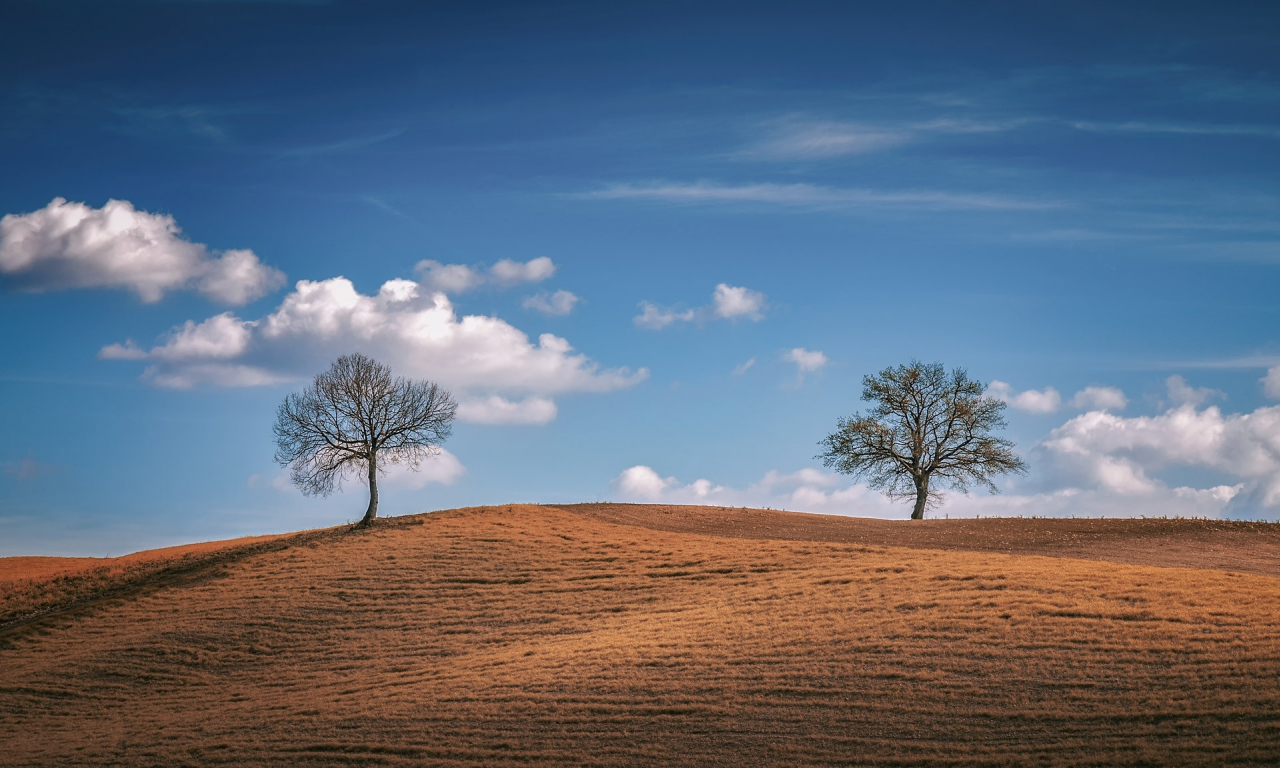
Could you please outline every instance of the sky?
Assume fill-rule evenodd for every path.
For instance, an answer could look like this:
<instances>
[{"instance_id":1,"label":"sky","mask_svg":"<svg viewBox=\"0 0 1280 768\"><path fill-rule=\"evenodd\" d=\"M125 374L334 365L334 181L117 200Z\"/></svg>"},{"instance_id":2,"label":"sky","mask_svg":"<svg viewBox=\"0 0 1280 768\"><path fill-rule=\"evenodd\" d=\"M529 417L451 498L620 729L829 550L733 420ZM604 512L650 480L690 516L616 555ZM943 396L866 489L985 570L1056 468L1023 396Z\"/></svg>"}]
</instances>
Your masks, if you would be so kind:
<instances>
[{"instance_id":1,"label":"sky","mask_svg":"<svg viewBox=\"0 0 1280 768\"><path fill-rule=\"evenodd\" d=\"M614 501L720 504L905 519L911 509L821 466L819 441L859 409L862 377L915 359L965 369L1008 405L1006 430L1030 471L1000 480L1001 495L951 493L936 515L1150 516L1280 520L1280 55L1280 10L1268 3L360 2L8 0L0 11L0 261L0 555L110 555L183 542L342 524L364 514L366 488L357 480L329 498L304 498L272 458L275 408L341 354L361 351L408 377L440 382L460 401L453 437L417 472L392 471L380 485L382 515L484 504Z\"/></svg>"}]
</instances>

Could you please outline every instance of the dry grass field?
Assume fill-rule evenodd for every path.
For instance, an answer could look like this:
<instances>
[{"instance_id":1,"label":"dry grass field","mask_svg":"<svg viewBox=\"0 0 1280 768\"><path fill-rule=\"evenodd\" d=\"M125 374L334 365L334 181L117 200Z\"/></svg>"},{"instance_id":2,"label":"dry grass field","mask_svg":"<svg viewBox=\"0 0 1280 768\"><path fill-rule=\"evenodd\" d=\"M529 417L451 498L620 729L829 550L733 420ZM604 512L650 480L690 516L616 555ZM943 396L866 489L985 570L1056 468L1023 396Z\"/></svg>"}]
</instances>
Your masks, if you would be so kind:
<instances>
[{"instance_id":1,"label":"dry grass field","mask_svg":"<svg viewBox=\"0 0 1280 768\"><path fill-rule=\"evenodd\" d=\"M0 763L7 765L1259 765L1280 762L1280 538L1273 526L1182 521L869 521L759 511L613 505L515 506L447 511L386 521L372 530L314 532L262 542L236 542L95 579L67 571L22 576L13 562L0 572L0 607L9 622L0 631ZM33 590L60 579L60 586L38 601Z\"/></svg>"}]
</instances>

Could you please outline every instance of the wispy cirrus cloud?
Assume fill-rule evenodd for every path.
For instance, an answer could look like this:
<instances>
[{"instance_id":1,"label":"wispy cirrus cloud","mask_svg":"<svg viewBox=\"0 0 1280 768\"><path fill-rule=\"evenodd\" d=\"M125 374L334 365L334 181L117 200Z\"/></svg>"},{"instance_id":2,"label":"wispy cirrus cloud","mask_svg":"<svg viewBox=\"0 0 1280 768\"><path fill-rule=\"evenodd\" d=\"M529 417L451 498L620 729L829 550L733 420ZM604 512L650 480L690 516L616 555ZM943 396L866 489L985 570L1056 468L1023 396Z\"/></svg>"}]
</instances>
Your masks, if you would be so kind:
<instances>
[{"instance_id":1,"label":"wispy cirrus cloud","mask_svg":"<svg viewBox=\"0 0 1280 768\"><path fill-rule=\"evenodd\" d=\"M1250 124L1214 124L1134 121L1111 122L1073 121L1068 124L1081 131L1105 133L1175 134L1186 135L1213 136L1252 136L1264 138L1280 139L1280 129L1273 126Z\"/></svg>"},{"instance_id":2,"label":"wispy cirrus cloud","mask_svg":"<svg viewBox=\"0 0 1280 768\"><path fill-rule=\"evenodd\" d=\"M396 129L363 135L354 136L329 142L314 144L302 144L277 150L275 154L279 158L319 156L343 153L361 150L399 137L406 133L408 127L401 127Z\"/></svg>"},{"instance_id":3,"label":"wispy cirrus cloud","mask_svg":"<svg viewBox=\"0 0 1280 768\"><path fill-rule=\"evenodd\" d=\"M709 181L687 182L623 183L569 196L579 199L596 200L636 200L661 203L697 205L763 204L802 210L901 209L934 210L1042 210L1064 207L1064 203L1054 200L1025 198L997 195L929 190L892 191L860 188L822 186L804 183L785 184L771 183L723 184Z\"/></svg>"},{"instance_id":4,"label":"wispy cirrus cloud","mask_svg":"<svg viewBox=\"0 0 1280 768\"><path fill-rule=\"evenodd\" d=\"M733 155L737 159L756 160L790 160L823 159L880 152L946 135L997 133L1016 129L1037 120L1033 118L1003 119L977 119L958 117L940 117L926 120L902 121L856 122L832 120L816 120L792 117L766 124L763 137Z\"/></svg>"}]
</instances>

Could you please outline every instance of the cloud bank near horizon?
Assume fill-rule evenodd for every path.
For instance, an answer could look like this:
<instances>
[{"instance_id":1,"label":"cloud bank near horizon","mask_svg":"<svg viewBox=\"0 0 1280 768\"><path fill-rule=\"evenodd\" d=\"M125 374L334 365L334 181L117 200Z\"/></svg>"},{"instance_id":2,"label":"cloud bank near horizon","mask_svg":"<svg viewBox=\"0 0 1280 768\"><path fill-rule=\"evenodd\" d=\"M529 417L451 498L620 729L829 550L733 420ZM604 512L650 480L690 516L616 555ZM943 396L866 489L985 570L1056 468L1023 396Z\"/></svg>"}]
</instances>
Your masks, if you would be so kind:
<instances>
[{"instance_id":1,"label":"cloud bank near horizon","mask_svg":"<svg viewBox=\"0 0 1280 768\"><path fill-rule=\"evenodd\" d=\"M950 516L1205 517L1280 518L1280 406L1266 406L1248 413L1224 414L1220 408L1189 401L1175 404L1152 416L1123 417L1098 408L1078 415L1057 427L1028 451L1033 474L1026 479L1010 478L1002 495L943 493L947 501L937 513ZM699 478L689 483L663 476L648 465L635 465L619 473L611 485L625 500L658 503L767 507L807 512L875 517L901 517L909 513L909 505L894 504L860 482L812 467L785 474L772 470L742 489ZM1162 478L1167 471L1191 468L1215 479L1195 485L1173 485Z\"/></svg>"}]
</instances>

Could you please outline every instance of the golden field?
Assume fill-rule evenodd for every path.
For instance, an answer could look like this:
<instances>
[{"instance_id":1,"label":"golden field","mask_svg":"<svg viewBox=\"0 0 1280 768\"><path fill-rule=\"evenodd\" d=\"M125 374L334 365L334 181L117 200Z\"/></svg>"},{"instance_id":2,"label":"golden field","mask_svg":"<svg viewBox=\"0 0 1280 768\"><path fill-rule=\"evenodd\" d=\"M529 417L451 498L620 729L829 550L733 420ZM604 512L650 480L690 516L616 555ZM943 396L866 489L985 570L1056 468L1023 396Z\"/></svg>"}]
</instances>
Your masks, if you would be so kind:
<instances>
[{"instance_id":1,"label":"golden field","mask_svg":"<svg viewBox=\"0 0 1280 768\"><path fill-rule=\"evenodd\" d=\"M338 529L133 556L132 565L0 558L0 765L1254 765L1280 762L1280 533L1264 524L1175 521L1004 520L878 521L753 510L603 505L476 507L387 520L371 530Z\"/></svg>"}]
</instances>

